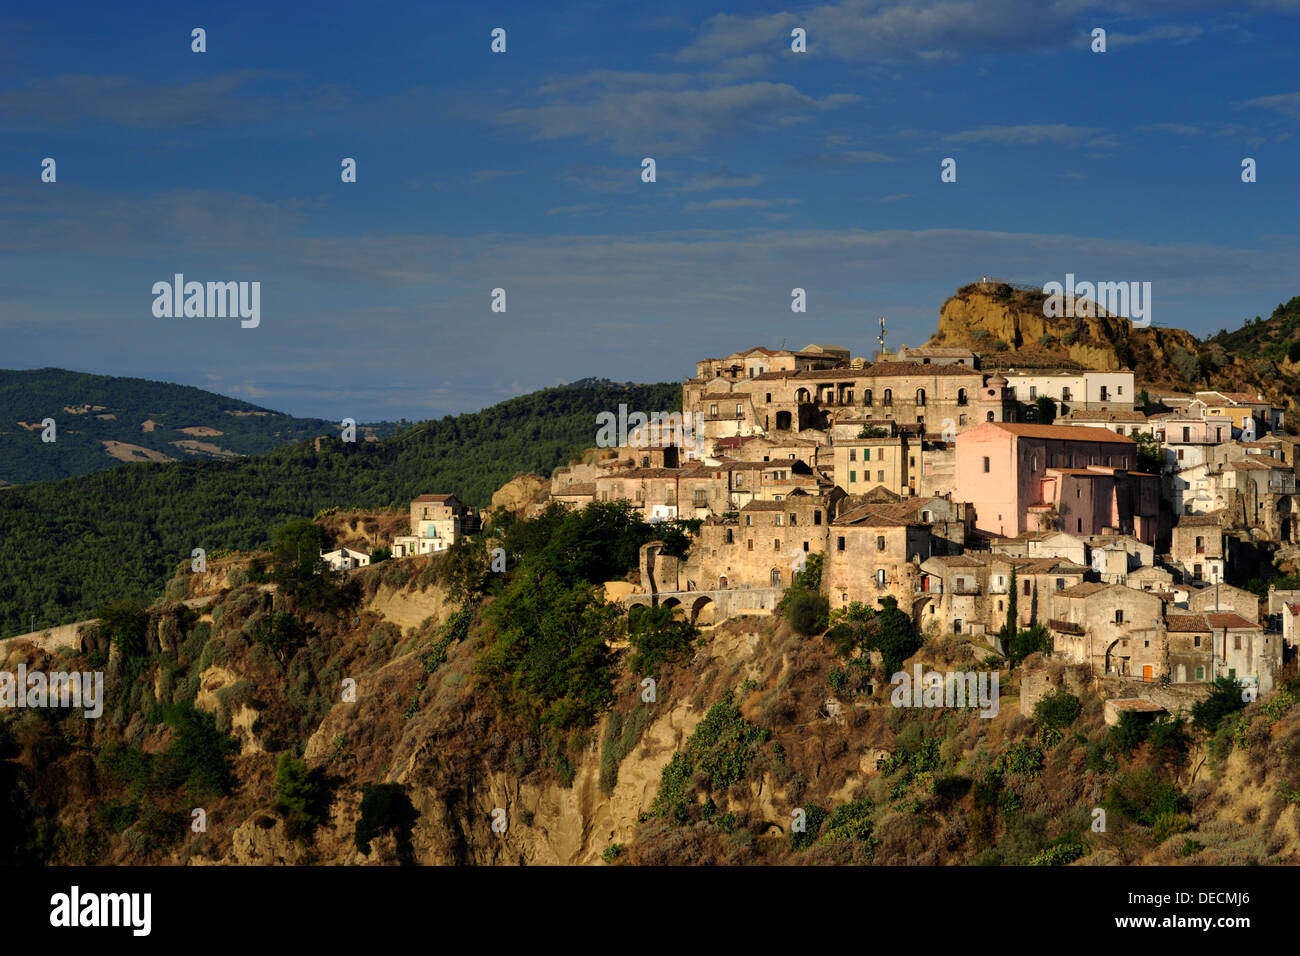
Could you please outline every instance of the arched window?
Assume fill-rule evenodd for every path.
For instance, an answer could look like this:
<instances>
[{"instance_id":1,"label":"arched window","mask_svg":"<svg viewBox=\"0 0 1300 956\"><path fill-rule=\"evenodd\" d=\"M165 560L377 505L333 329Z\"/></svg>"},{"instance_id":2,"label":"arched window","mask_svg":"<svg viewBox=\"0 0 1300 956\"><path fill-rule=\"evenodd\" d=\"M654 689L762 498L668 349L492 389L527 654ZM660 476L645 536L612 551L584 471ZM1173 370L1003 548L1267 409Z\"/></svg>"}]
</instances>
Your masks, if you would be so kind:
<instances>
[{"instance_id":1,"label":"arched window","mask_svg":"<svg viewBox=\"0 0 1300 956\"><path fill-rule=\"evenodd\" d=\"M994 412L991 410L988 411L986 420L990 422L995 420Z\"/></svg>"},{"instance_id":2,"label":"arched window","mask_svg":"<svg viewBox=\"0 0 1300 956\"><path fill-rule=\"evenodd\" d=\"M863 395L863 403L865 406L869 406L873 405L873 390L870 388L865 388Z\"/></svg>"},{"instance_id":3,"label":"arched window","mask_svg":"<svg viewBox=\"0 0 1300 956\"><path fill-rule=\"evenodd\" d=\"M926 403L926 394L924 388L918 388L916 394L916 406L924 406Z\"/></svg>"},{"instance_id":4,"label":"arched window","mask_svg":"<svg viewBox=\"0 0 1300 956\"><path fill-rule=\"evenodd\" d=\"M878 589L884 589L886 585L886 573L885 569L877 569L876 574L876 584Z\"/></svg>"},{"instance_id":5,"label":"arched window","mask_svg":"<svg viewBox=\"0 0 1300 956\"><path fill-rule=\"evenodd\" d=\"M892 389L886 388L883 393L883 405L888 406L892 406Z\"/></svg>"}]
</instances>

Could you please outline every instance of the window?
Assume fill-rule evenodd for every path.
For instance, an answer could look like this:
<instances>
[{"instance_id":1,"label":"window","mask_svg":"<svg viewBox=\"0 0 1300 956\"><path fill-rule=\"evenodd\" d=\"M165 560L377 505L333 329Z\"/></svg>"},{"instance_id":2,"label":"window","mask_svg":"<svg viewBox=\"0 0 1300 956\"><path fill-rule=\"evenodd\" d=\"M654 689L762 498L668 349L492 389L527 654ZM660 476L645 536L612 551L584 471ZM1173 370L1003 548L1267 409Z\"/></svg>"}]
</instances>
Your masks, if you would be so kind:
<instances>
[{"instance_id":1,"label":"window","mask_svg":"<svg viewBox=\"0 0 1300 956\"><path fill-rule=\"evenodd\" d=\"M1029 386L1029 397L1031 401L1036 400L1037 396L1037 390L1036 386Z\"/></svg>"},{"instance_id":2,"label":"window","mask_svg":"<svg viewBox=\"0 0 1300 956\"><path fill-rule=\"evenodd\" d=\"M871 461L871 448L863 448L863 461Z\"/></svg>"},{"instance_id":3,"label":"window","mask_svg":"<svg viewBox=\"0 0 1300 956\"><path fill-rule=\"evenodd\" d=\"M730 544L734 543L734 535L733 533L734 529L728 528L726 530L726 543Z\"/></svg>"},{"instance_id":4,"label":"window","mask_svg":"<svg viewBox=\"0 0 1300 956\"><path fill-rule=\"evenodd\" d=\"M870 407L873 403L873 390L869 388L864 390L864 399L863 404Z\"/></svg>"},{"instance_id":5,"label":"window","mask_svg":"<svg viewBox=\"0 0 1300 956\"><path fill-rule=\"evenodd\" d=\"M1023 582L1023 594L1028 597L1031 593L1031 580L1026 578Z\"/></svg>"},{"instance_id":6,"label":"window","mask_svg":"<svg viewBox=\"0 0 1300 956\"><path fill-rule=\"evenodd\" d=\"M795 526L797 523L797 513L789 513L789 522L790 526Z\"/></svg>"},{"instance_id":7,"label":"window","mask_svg":"<svg viewBox=\"0 0 1300 956\"><path fill-rule=\"evenodd\" d=\"M850 483L856 483L856 471L850 469L849 474L849 479Z\"/></svg>"},{"instance_id":8,"label":"window","mask_svg":"<svg viewBox=\"0 0 1300 956\"><path fill-rule=\"evenodd\" d=\"M1078 518L1076 521L1076 532L1081 533L1083 529L1082 526L1082 518Z\"/></svg>"},{"instance_id":9,"label":"window","mask_svg":"<svg viewBox=\"0 0 1300 956\"><path fill-rule=\"evenodd\" d=\"M1055 590L1059 591L1064 589L1065 585L1065 580L1062 578L1056 578L1055 581Z\"/></svg>"},{"instance_id":10,"label":"window","mask_svg":"<svg viewBox=\"0 0 1300 956\"><path fill-rule=\"evenodd\" d=\"M997 603L998 606L997 609L1000 612L1004 610L1004 604L1003 600L999 599Z\"/></svg>"},{"instance_id":11,"label":"window","mask_svg":"<svg viewBox=\"0 0 1300 956\"><path fill-rule=\"evenodd\" d=\"M983 459L983 473L990 473L990 466L991 462L989 457L985 456Z\"/></svg>"},{"instance_id":12,"label":"window","mask_svg":"<svg viewBox=\"0 0 1300 956\"><path fill-rule=\"evenodd\" d=\"M783 515L779 513L775 515L775 526L783 526Z\"/></svg>"},{"instance_id":13,"label":"window","mask_svg":"<svg viewBox=\"0 0 1300 956\"><path fill-rule=\"evenodd\" d=\"M710 416L716 418L718 415L718 406L715 404L710 404Z\"/></svg>"},{"instance_id":14,"label":"window","mask_svg":"<svg viewBox=\"0 0 1300 956\"><path fill-rule=\"evenodd\" d=\"M752 515L746 513L745 518L745 526L752 526Z\"/></svg>"},{"instance_id":15,"label":"window","mask_svg":"<svg viewBox=\"0 0 1300 956\"><path fill-rule=\"evenodd\" d=\"M884 483L885 479L885 474L883 470L879 470L877 473L877 479L878 483Z\"/></svg>"},{"instance_id":16,"label":"window","mask_svg":"<svg viewBox=\"0 0 1300 956\"><path fill-rule=\"evenodd\" d=\"M916 461L915 456L909 456L909 468L916 468Z\"/></svg>"},{"instance_id":17,"label":"window","mask_svg":"<svg viewBox=\"0 0 1300 956\"><path fill-rule=\"evenodd\" d=\"M810 550L809 541L804 541L802 545L803 552L807 552Z\"/></svg>"},{"instance_id":18,"label":"window","mask_svg":"<svg viewBox=\"0 0 1300 956\"><path fill-rule=\"evenodd\" d=\"M771 403L772 401L772 393L766 393L766 400L765 398L766 403Z\"/></svg>"},{"instance_id":19,"label":"window","mask_svg":"<svg viewBox=\"0 0 1300 956\"><path fill-rule=\"evenodd\" d=\"M959 388L957 396L957 405L962 406L967 405L967 390L964 388Z\"/></svg>"},{"instance_id":20,"label":"window","mask_svg":"<svg viewBox=\"0 0 1300 956\"><path fill-rule=\"evenodd\" d=\"M774 550L779 551L781 546L781 542L780 539L774 539Z\"/></svg>"},{"instance_id":21,"label":"window","mask_svg":"<svg viewBox=\"0 0 1300 956\"><path fill-rule=\"evenodd\" d=\"M1234 636L1234 650L1241 650L1242 646L1242 639L1240 634Z\"/></svg>"},{"instance_id":22,"label":"window","mask_svg":"<svg viewBox=\"0 0 1300 956\"><path fill-rule=\"evenodd\" d=\"M959 415L959 425L967 425L967 414L963 413Z\"/></svg>"},{"instance_id":23,"label":"window","mask_svg":"<svg viewBox=\"0 0 1300 956\"><path fill-rule=\"evenodd\" d=\"M1201 637L1197 634L1193 639L1195 648L1199 648L1201 645ZM1198 677L1200 676L1198 673Z\"/></svg>"},{"instance_id":24,"label":"window","mask_svg":"<svg viewBox=\"0 0 1300 956\"><path fill-rule=\"evenodd\" d=\"M822 514L819 509L814 511L814 525L820 526L822 522Z\"/></svg>"},{"instance_id":25,"label":"window","mask_svg":"<svg viewBox=\"0 0 1300 956\"><path fill-rule=\"evenodd\" d=\"M747 539L747 551L754 551L754 539Z\"/></svg>"},{"instance_id":26,"label":"window","mask_svg":"<svg viewBox=\"0 0 1300 956\"><path fill-rule=\"evenodd\" d=\"M886 388L883 394L883 405L888 406L892 406L892 389Z\"/></svg>"},{"instance_id":27,"label":"window","mask_svg":"<svg viewBox=\"0 0 1300 956\"><path fill-rule=\"evenodd\" d=\"M876 570L876 585L878 589L884 589L886 586L886 572L884 568Z\"/></svg>"},{"instance_id":28,"label":"window","mask_svg":"<svg viewBox=\"0 0 1300 956\"><path fill-rule=\"evenodd\" d=\"M924 388L918 388L916 394L916 406L924 406L926 403L926 394Z\"/></svg>"},{"instance_id":29,"label":"window","mask_svg":"<svg viewBox=\"0 0 1300 956\"><path fill-rule=\"evenodd\" d=\"M884 551L886 546L886 540L884 536L877 536L876 542L878 551Z\"/></svg>"},{"instance_id":30,"label":"window","mask_svg":"<svg viewBox=\"0 0 1300 956\"><path fill-rule=\"evenodd\" d=\"M848 460L851 462L856 462L856 449L851 448L849 451L849 456Z\"/></svg>"},{"instance_id":31,"label":"window","mask_svg":"<svg viewBox=\"0 0 1300 956\"><path fill-rule=\"evenodd\" d=\"M837 536L837 551L845 551L845 536Z\"/></svg>"},{"instance_id":32,"label":"window","mask_svg":"<svg viewBox=\"0 0 1300 956\"><path fill-rule=\"evenodd\" d=\"M1115 611L1114 622L1118 624L1119 623L1123 623L1124 619L1124 614L1123 610L1116 608Z\"/></svg>"}]
</instances>

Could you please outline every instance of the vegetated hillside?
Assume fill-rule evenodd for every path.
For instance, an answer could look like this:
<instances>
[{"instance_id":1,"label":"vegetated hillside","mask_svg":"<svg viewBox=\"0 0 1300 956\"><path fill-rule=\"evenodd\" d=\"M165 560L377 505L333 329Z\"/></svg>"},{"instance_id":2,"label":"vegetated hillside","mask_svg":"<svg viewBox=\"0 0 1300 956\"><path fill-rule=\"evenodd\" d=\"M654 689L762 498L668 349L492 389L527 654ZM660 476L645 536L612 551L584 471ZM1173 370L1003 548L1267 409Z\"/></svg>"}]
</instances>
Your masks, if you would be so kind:
<instances>
[{"instance_id":1,"label":"vegetated hillside","mask_svg":"<svg viewBox=\"0 0 1300 956\"><path fill-rule=\"evenodd\" d=\"M1238 688L1224 687L1190 724L1128 719L1108 729L1097 697L1056 689L1029 713L1019 707L1024 673L1042 665L1036 652L1014 668L961 636L917 635L906 614L854 608L827 633L820 623L794 630L800 615L736 619L701 633L660 608L629 616L601 600L598 582L631 573L639 544L656 534L623 505L604 505L502 524L496 541L469 541L445 554L374 564L328 595L294 571L292 541L273 559L271 584L248 562L206 582L179 576L167 593L193 594L196 584L225 585L205 609L162 603L146 612L126 606L87 632L84 649L50 658L24 641L0 665L106 671L107 703L99 720L68 708L0 712L0 831L9 834L0 863L513 864L1259 864L1300 861L1300 713L1294 671L1282 676L1283 688L1247 706ZM889 674L919 663L935 670L998 671L999 710L892 706ZM490 572L486 548L500 544L511 557L506 573ZM193 807L206 809L206 833L190 829ZM816 561L798 588L817 594ZM355 701L340 698L347 677L357 679Z\"/></svg>"},{"instance_id":2,"label":"vegetated hillside","mask_svg":"<svg viewBox=\"0 0 1300 956\"><path fill-rule=\"evenodd\" d=\"M1223 330L1207 341L1234 353L1255 356L1278 363L1289 362L1293 364L1300 362L1300 296L1296 296L1284 304L1278 304L1267 319L1257 315L1252 319L1247 318L1240 329L1230 332Z\"/></svg>"},{"instance_id":3,"label":"vegetated hillside","mask_svg":"<svg viewBox=\"0 0 1300 956\"><path fill-rule=\"evenodd\" d=\"M298 418L197 388L136 378L104 376L49 368L24 371L0 370L0 483L12 484L71 477L134 461L212 459L260 454L322 434L338 435L340 423L312 418ZM357 439L386 437L400 429L397 423L358 424ZM41 422L48 417L56 422L56 442L41 442Z\"/></svg>"},{"instance_id":4,"label":"vegetated hillside","mask_svg":"<svg viewBox=\"0 0 1300 956\"><path fill-rule=\"evenodd\" d=\"M1202 342L1186 330L1168 327L1135 328L1126 318L1112 316L1061 318L1043 316L1046 297L1041 291L1017 289L1005 284L985 286L977 283L962 287L941 306L938 330L928 343L934 346L965 346L980 352L985 368L1065 367L1133 370L1139 387L1189 391L1210 388L1263 394L1277 406L1287 410L1286 427L1293 429L1300 409L1295 400L1300 391L1300 363L1289 356L1289 343L1283 348L1284 336L1293 331L1300 308L1300 298L1292 300L1296 309L1280 308L1266 326L1249 324L1241 331ZM1266 335L1273 346L1254 348Z\"/></svg>"},{"instance_id":5,"label":"vegetated hillside","mask_svg":"<svg viewBox=\"0 0 1300 956\"><path fill-rule=\"evenodd\" d=\"M402 507L418 494L452 492L471 505L486 507L494 490L521 471L546 475L594 443L596 415L625 403L631 408L652 411L680 409L680 385L623 385L589 382L539 391L480 411L423 423L380 443L330 441L319 453L310 442L242 460L134 464L57 482L22 485L0 491L0 636L27 632L33 616L38 627L86 619L99 603L119 597L156 597L176 566L200 546L210 554L232 549L249 550L267 545L273 527L293 517L311 517L326 507L361 508Z\"/></svg>"}]
</instances>

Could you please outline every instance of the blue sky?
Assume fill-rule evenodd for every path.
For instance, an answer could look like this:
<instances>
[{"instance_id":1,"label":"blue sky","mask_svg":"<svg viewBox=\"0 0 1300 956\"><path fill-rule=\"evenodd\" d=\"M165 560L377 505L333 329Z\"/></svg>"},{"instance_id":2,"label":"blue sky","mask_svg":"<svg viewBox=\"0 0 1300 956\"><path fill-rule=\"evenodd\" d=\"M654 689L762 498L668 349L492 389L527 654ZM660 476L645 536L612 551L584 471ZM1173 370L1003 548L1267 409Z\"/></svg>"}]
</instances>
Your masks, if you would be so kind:
<instances>
[{"instance_id":1,"label":"blue sky","mask_svg":"<svg viewBox=\"0 0 1300 956\"><path fill-rule=\"evenodd\" d=\"M699 5L695 3L291 4L60 4L56 12L10 7L0 36L0 368L60 367L194 384L295 414L363 420L439 417L588 375L635 381L682 380L698 358L759 344L831 342L869 353L882 314L893 345L921 343L933 332L943 298L984 273L1036 284L1063 279L1151 281L1154 322L1208 335L1300 293L1296 140L1300 111L1300 2L925 2ZM180 272L188 279L261 281L261 326L243 330L236 319L155 319L151 286ZM791 288L807 289L808 312L790 313ZM342 158L357 159L358 182L340 182ZM1107 29L1107 53L1090 52L1092 28ZM207 30L207 53L191 53L191 28ZM790 52L792 28L806 29L808 53ZM490 312L490 291L506 288L508 312ZM641 159L655 157L658 182L641 183ZM42 158L57 160L57 183L40 182ZM957 183L939 181L944 157L957 159ZM1242 158L1257 160L1258 182L1241 182ZM493 27L506 29L506 53L489 51Z\"/></svg>"}]
</instances>

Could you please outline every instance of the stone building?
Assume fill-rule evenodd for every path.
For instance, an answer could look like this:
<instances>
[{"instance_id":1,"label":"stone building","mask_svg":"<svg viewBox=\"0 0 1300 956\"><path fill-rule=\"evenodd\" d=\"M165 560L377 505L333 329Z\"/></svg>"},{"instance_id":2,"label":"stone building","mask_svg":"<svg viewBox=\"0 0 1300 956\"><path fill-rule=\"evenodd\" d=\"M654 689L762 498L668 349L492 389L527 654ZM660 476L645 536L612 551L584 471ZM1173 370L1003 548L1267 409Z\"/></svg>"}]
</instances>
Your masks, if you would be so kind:
<instances>
[{"instance_id":1,"label":"stone building","mask_svg":"<svg viewBox=\"0 0 1300 956\"><path fill-rule=\"evenodd\" d=\"M833 609L855 601L874 606L881 597L891 594L906 613L911 611L920 563L930 556L930 536L928 526L915 521L894 517L876 510L876 506L868 505L841 514L832 522L822 576Z\"/></svg>"},{"instance_id":2,"label":"stone building","mask_svg":"<svg viewBox=\"0 0 1300 956\"><path fill-rule=\"evenodd\" d=\"M1171 531L1169 566L1178 571L1183 582L1199 586L1208 582L1225 581L1225 559L1222 528L1218 518L1211 515L1185 515L1178 518Z\"/></svg>"},{"instance_id":3,"label":"stone building","mask_svg":"<svg viewBox=\"0 0 1300 956\"><path fill-rule=\"evenodd\" d=\"M1006 537L1029 531L1061 530L1082 535L1105 533L1133 534L1146 543L1154 543L1159 513L1159 477L1136 472L1136 446L1133 440L1104 429L997 422L988 422L957 436L957 497L973 504L976 528Z\"/></svg>"},{"instance_id":4,"label":"stone building","mask_svg":"<svg viewBox=\"0 0 1300 956\"><path fill-rule=\"evenodd\" d=\"M477 515L452 494L426 494L414 498L410 505L410 535L394 536L392 550L394 558L444 551L461 538L480 529Z\"/></svg>"},{"instance_id":5,"label":"stone building","mask_svg":"<svg viewBox=\"0 0 1300 956\"><path fill-rule=\"evenodd\" d=\"M1048 624L1055 641L1055 653L1072 662L1090 664L1097 676L1113 675L1121 677L1158 678L1162 646L1164 603L1156 594L1116 584L1086 582L1052 593Z\"/></svg>"}]
</instances>

